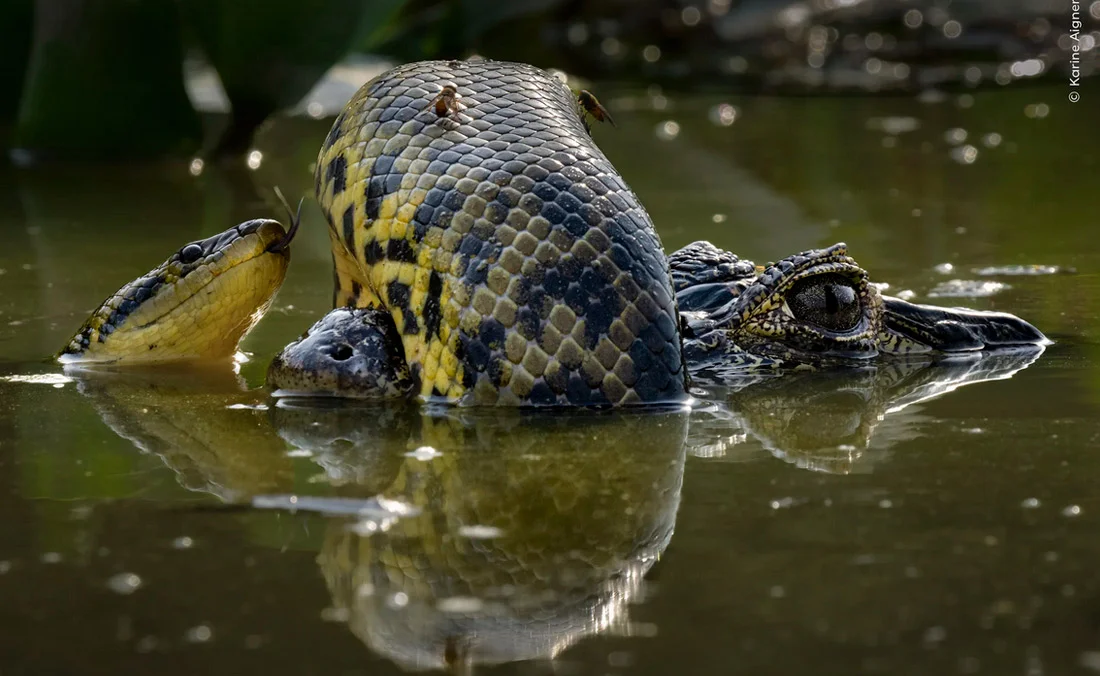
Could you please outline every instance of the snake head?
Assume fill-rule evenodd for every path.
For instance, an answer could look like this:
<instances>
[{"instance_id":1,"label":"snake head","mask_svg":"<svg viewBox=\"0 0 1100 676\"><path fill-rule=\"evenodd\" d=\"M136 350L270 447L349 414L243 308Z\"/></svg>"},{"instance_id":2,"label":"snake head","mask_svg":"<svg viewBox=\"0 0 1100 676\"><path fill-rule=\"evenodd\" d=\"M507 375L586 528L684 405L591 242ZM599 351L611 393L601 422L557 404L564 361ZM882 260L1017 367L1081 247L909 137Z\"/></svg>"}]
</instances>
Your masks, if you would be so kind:
<instances>
[{"instance_id":1,"label":"snake head","mask_svg":"<svg viewBox=\"0 0 1100 676\"><path fill-rule=\"evenodd\" d=\"M920 305L881 295L862 268L848 254L846 245L839 243L823 249L805 251L769 265L752 275L747 275L742 262L721 280L679 290L678 295L694 305L685 315L685 333L692 351L731 356L740 364L769 366L851 364L886 355L943 354L1022 346L1044 345L1050 342L1034 326L1010 314Z\"/></svg>"},{"instance_id":2,"label":"snake head","mask_svg":"<svg viewBox=\"0 0 1100 676\"><path fill-rule=\"evenodd\" d=\"M196 359L218 359L231 357L241 339L263 315L283 281L288 263L287 235L278 221L258 219L239 224L211 237L185 244L157 267L120 288L99 306L58 356L64 362L146 363Z\"/></svg>"}]
</instances>

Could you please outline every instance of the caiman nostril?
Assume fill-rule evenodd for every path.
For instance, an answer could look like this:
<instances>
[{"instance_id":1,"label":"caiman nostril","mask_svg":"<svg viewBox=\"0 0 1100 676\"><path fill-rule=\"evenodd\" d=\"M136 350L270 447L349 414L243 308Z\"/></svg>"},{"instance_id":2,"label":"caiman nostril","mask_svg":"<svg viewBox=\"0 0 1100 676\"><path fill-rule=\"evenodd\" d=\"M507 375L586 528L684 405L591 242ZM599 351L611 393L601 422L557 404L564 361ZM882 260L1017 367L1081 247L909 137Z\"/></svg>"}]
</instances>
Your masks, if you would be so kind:
<instances>
[{"instance_id":1,"label":"caiman nostril","mask_svg":"<svg viewBox=\"0 0 1100 676\"><path fill-rule=\"evenodd\" d=\"M346 344L342 344L336 347L332 355L332 358L337 361L345 361L351 358L354 353L352 347Z\"/></svg>"}]
</instances>

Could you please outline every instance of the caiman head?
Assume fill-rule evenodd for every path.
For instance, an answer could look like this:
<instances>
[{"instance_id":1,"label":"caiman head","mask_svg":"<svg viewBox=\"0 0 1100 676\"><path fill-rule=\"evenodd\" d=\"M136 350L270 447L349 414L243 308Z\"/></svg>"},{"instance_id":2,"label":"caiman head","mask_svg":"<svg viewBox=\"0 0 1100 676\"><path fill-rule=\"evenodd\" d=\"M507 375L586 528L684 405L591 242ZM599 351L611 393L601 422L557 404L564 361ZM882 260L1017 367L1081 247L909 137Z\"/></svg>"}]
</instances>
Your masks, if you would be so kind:
<instances>
[{"instance_id":1,"label":"caiman head","mask_svg":"<svg viewBox=\"0 0 1100 676\"><path fill-rule=\"evenodd\" d=\"M852 259L843 243L794 255L761 269L707 243L698 241L671 255L670 262L684 331L685 351L689 364L721 362L723 366L819 366L858 363L881 357L919 355L931 357L985 350L1047 345L1051 342L1033 325L1011 314L915 304L882 294L869 280L867 272Z\"/></svg>"}]
</instances>

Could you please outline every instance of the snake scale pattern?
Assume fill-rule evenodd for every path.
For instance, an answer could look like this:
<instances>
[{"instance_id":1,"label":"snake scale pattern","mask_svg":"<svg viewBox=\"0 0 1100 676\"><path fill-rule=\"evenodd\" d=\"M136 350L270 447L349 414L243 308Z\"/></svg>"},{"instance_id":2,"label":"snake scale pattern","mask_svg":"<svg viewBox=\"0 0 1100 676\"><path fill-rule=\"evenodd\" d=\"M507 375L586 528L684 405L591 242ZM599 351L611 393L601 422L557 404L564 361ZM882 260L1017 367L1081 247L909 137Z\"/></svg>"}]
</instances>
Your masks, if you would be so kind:
<instances>
[{"instance_id":1,"label":"snake scale pattern","mask_svg":"<svg viewBox=\"0 0 1100 676\"><path fill-rule=\"evenodd\" d=\"M647 212L590 137L574 94L550 73L522 64L474 60L421 62L393 69L363 87L336 121L320 151L315 174L317 194L333 243L336 306L383 308L389 312L401 339L417 393L429 400L484 404L581 405L673 401L683 398L687 378L668 263ZM448 84L457 92L456 103L442 116L433 103Z\"/></svg>"}]
</instances>

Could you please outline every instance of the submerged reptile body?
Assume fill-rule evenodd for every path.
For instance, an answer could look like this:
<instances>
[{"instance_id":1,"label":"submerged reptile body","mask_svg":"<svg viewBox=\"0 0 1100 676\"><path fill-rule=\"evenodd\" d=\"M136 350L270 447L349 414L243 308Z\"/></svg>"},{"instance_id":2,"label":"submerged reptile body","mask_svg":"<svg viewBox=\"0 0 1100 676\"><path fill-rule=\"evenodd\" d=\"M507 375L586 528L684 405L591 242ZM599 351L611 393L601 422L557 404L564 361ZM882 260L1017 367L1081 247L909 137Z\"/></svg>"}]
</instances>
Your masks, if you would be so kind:
<instances>
[{"instance_id":1,"label":"submerged reptile body","mask_svg":"<svg viewBox=\"0 0 1100 676\"><path fill-rule=\"evenodd\" d=\"M687 382L669 266L649 217L627 185L587 134L573 93L547 72L521 64L487 61L439 61L412 64L391 70L363 87L336 121L321 150L316 169L316 194L330 227L335 271L335 305L386 309L400 335L415 392L423 398L478 404L582 405L674 401L683 398ZM448 84L459 96L444 112L436 99Z\"/></svg>"}]
</instances>

